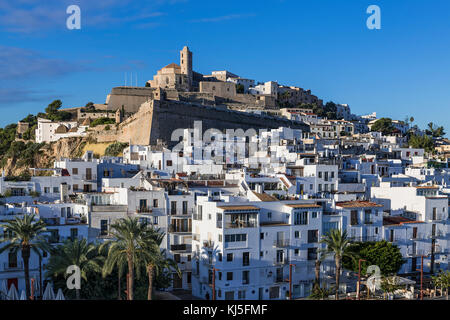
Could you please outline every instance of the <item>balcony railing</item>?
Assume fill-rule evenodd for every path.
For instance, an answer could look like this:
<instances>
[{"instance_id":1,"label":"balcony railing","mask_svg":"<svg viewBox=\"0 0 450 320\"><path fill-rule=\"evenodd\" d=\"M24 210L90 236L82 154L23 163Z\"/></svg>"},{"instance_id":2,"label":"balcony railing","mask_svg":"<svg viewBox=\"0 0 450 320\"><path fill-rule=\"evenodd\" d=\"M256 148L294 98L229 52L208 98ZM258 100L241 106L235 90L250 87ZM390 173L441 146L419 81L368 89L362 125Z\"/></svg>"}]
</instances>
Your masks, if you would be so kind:
<instances>
[{"instance_id":1,"label":"balcony railing","mask_svg":"<svg viewBox=\"0 0 450 320\"><path fill-rule=\"evenodd\" d=\"M170 225L169 228L169 232L172 233L192 233L192 229L191 228L187 228L177 227L173 225Z\"/></svg>"},{"instance_id":2,"label":"balcony railing","mask_svg":"<svg viewBox=\"0 0 450 320\"><path fill-rule=\"evenodd\" d=\"M448 219L448 216L443 214L439 214L437 215L433 215L431 219L433 221L444 221Z\"/></svg>"},{"instance_id":3,"label":"balcony railing","mask_svg":"<svg viewBox=\"0 0 450 320\"><path fill-rule=\"evenodd\" d=\"M12 271L15 270L21 270L25 267L23 267L23 262L21 261L16 262L18 263L13 263L5 262L4 265L4 270Z\"/></svg>"},{"instance_id":4,"label":"balcony railing","mask_svg":"<svg viewBox=\"0 0 450 320\"><path fill-rule=\"evenodd\" d=\"M97 175L95 174L83 174L82 176L81 174L81 179L87 181L97 181Z\"/></svg>"},{"instance_id":5,"label":"balcony railing","mask_svg":"<svg viewBox=\"0 0 450 320\"><path fill-rule=\"evenodd\" d=\"M193 213L194 215L194 209L192 208L188 209L184 209L178 208L180 209L171 209L169 213L170 213L171 216L185 216L190 217Z\"/></svg>"},{"instance_id":6,"label":"balcony railing","mask_svg":"<svg viewBox=\"0 0 450 320\"><path fill-rule=\"evenodd\" d=\"M202 219L202 214L194 213L192 219L196 221L201 221Z\"/></svg>"},{"instance_id":7,"label":"balcony railing","mask_svg":"<svg viewBox=\"0 0 450 320\"><path fill-rule=\"evenodd\" d=\"M278 239L280 240L275 240L273 246L277 248L285 248L290 246L290 239Z\"/></svg>"},{"instance_id":8,"label":"balcony railing","mask_svg":"<svg viewBox=\"0 0 450 320\"><path fill-rule=\"evenodd\" d=\"M424 256L428 254L424 251L426 250L421 250L415 249L417 250L409 249L408 248L406 255L409 257L416 257L424 255Z\"/></svg>"},{"instance_id":9,"label":"balcony railing","mask_svg":"<svg viewBox=\"0 0 450 320\"><path fill-rule=\"evenodd\" d=\"M275 258L273 261L273 265L276 266L280 266L289 264L289 262L288 258L279 259Z\"/></svg>"},{"instance_id":10,"label":"balcony railing","mask_svg":"<svg viewBox=\"0 0 450 320\"><path fill-rule=\"evenodd\" d=\"M175 244L170 246L171 251L192 251L192 246L189 244Z\"/></svg>"},{"instance_id":11,"label":"balcony railing","mask_svg":"<svg viewBox=\"0 0 450 320\"><path fill-rule=\"evenodd\" d=\"M440 238L446 236L446 233L440 230L439 230L435 232L430 234L429 235L428 237L432 239L436 238Z\"/></svg>"},{"instance_id":12,"label":"balcony railing","mask_svg":"<svg viewBox=\"0 0 450 320\"><path fill-rule=\"evenodd\" d=\"M226 228L234 229L235 228L253 228L257 227L257 223L255 222L237 221L235 222L226 222L225 227Z\"/></svg>"},{"instance_id":13,"label":"balcony railing","mask_svg":"<svg viewBox=\"0 0 450 320\"><path fill-rule=\"evenodd\" d=\"M426 236L422 233L418 233L414 235L413 233L409 238L409 240L415 241L424 239L425 237Z\"/></svg>"},{"instance_id":14,"label":"balcony railing","mask_svg":"<svg viewBox=\"0 0 450 320\"><path fill-rule=\"evenodd\" d=\"M348 238L350 242L360 242L377 241L378 239L378 237L374 236L361 236L359 237L352 237Z\"/></svg>"}]
</instances>

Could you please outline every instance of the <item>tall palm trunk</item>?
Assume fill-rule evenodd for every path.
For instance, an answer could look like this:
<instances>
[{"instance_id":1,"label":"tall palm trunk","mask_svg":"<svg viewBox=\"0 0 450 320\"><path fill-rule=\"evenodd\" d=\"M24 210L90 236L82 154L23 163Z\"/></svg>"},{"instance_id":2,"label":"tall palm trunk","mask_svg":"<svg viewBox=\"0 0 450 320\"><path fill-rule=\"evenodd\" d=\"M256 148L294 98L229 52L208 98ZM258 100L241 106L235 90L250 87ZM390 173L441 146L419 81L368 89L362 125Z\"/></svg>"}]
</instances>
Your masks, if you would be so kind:
<instances>
[{"instance_id":1,"label":"tall palm trunk","mask_svg":"<svg viewBox=\"0 0 450 320\"><path fill-rule=\"evenodd\" d=\"M152 300L153 287L154 273L154 266L151 264L149 264L147 268L148 276L148 300Z\"/></svg>"},{"instance_id":2,"label":"tall palm trunk","mask_svg":"<svg viewBox=\"0 0 450 320\"><path fill-rule=\"evenodd\" d=\"M29 265L30 253L30 247L26 245L25 244L22 248L22 256L24 264L24 268L25 282L26 292L27 300L30 299L31 294L30 285Z\"/></svg>"},{"instance_id":3,"label":"tall palm trunk","mask_svg":"<svg viewBox=\"0 0 450 320\"><path fill-rule=\"evenodd\" d=\"M335 277L336 281L335 296L335 300L339 300L339 289L340 279L341 263L340 258L341 257L337 256L335 258L336 269L336 273Z\"/></svg>"},{"instance_id":4,"label":"tall palm trunk","mask_svg":"<svg viewBox=\"0 0 450 320\"><path fill-rule=\"evenodd\" d=\"M321 261L317 259L315 263L315 281L314 283L315 289L320 289L320 271Z\"/></svg>"},{"instance_id":5,"label":"tall palm trunk","mask_svg":"<svg viewBox=\"0 0 450 320\"><path fill-rule=\"evenodd\" d=\"M131 256L129 253L128 258L128 283L127 292L128 300L133 300L133 296L134 278L133 261Z\"/></svg>"},{"instance_id":6,"label":"tall palm trunk","mask_svg":"<svg viewBox=\"0 0 450 320\"><path fill-rule=\"evenodd\" d=\"M121 276L119 271L118 274L118 300L121 300Z\"/></svg>"}]
</instances>

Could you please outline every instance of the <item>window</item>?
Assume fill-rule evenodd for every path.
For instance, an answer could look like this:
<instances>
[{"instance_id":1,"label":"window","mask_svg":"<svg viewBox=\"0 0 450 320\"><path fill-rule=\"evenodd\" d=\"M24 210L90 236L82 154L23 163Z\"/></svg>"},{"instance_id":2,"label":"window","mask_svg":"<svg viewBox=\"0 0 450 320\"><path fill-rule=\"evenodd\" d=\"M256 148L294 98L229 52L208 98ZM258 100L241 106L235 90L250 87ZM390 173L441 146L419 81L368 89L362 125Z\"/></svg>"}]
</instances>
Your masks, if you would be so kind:
<instances>
[{"instance_id":1,"label":"window","mask_svg":"<svg viewBox=\"0 0 450 320\"><path fill-rule=\"evenodd\" d=\"M249 284L249 272L248 270L244 270L242 273L242 284Z\"/></svg>"},{"instance_id":2,"label":"window","mask_svg":"<svg viewBox=\"0 0 450 320\"><path fill-rule=\"evenodd\" d=\"M243 252L243 266L249 266L249 252Z\"/></svg>"},{"instance_id":3,"label":"window","mask_svg":"<svg viewBox=\"0 0 450 320\"><path fill-rule=\"evenodd\" d=\"M267 216L270 221L272 218L272 212L268 212Z\"/></svg>"},{"instance_id":4,"label":"window","mask_svg":"<svg viewBox=\"0 0 450 320\"><path fill-rule=\"evenodd\" d=\"M244 290L239 290L238 293L238 299L243 300L245 299L246 295L246 291Z\"/></svg>"},{"instance_id":5,"label":"window","mask_svg":"<svg viewBox=\"0 0 450 320\"><path fill-rule=\"evenodd\" d=\"M153 207L156 208L158 207L158 199L153 199Z\"/></svg>"},{"instance_id":6,"label":"window","mask_svg":"<svg viewBox=\"0 0 450 320\"><path fill-rule=\"evenodd\" d=\"M53 187L53 193L59 193L59 187Z\"/></svg>"},{"instance_id":7,"label":"window","mask_svg":"<svg viewBox=\"0 0 450 320\"><path fill-rule=\"evenodd\" d=\"M298 239L299 237L300 239L300 232L299 231L295 231L294 233L294 237Z\"/></svg>"},{"instance_id":8,"label":"window","mask_svg":"<svg viewBox=\"0 0 450 320\"><path fill-rule=\"evenodd\" d=\"M232 253L228 253L227 256L227 262L232 262L233 260L233 254Z\"/></svg>"},{"instance_id":9,"label":"window","mask_svg":"<svg viewBox=\"0 0 450 320\"><path fill-rule=\"evenodd\" d=\"M72 168L72 173L73 175L77 175L78 173L78 168Z\"/></svg>"},{"instance_id":10,"label":"window","mask_svg":"<svg viewBox=\"0 0 450 320\"><path fill-rule=\"evenodd\" d=\"M108 221L106 220L101 220L100 223L100 235L107 235L108 233Z\"/></svg>"},{"instance_id":11,"label":"window","mask_svg":"<svg viewBox=\"0 0 450 320\"><path fill-rule=\"evenodd\" d=\"M78 184L74 184L73 186L73 190L74 192L79 190L79 188Z\"/></svg>"},{"instance_id":12,"label":"window","mask_svg":"<svg viewBox=\"0 0 450 320\"><path fill-rule=\"evenodd\" d=\"M351 225L358 225L358 214L357 210L352 210L351 213Z\"/></svg>"},{"instance_id":13,"label":"window","mask_svg":"<svg viewBox=\"0 0 450 320\"><path fill-rule=\"evenodd\" d=\"M222 242L223 238L222 234L219 234L218 237L218 241L221 242Z\"/></svg>"},{"instance_id":14,"label":"window","mask_svg":"<svg viewBox=\"0 0 450 320\"><path fill-rule=\"evenodd\" d=\"M308 248L308 260L316 260L317 258L317 248Z\"/></svg>"},{"instance_id":15,"label":"window","mask_svg":"<svg viewBox=\"0 0 450 320\"><path fill-rule=\"evenodd\" d=\"M264 240L264 233L260 233L260 239L263 240Z\"/></svg>"},{"instance_id":16,"label":"window","mask_svg":"<svg viewBox=\"0 0 450 320\"><path fill-rule=\"evenodd\" d=\"M233 279L233 272L227 272L227 281L232 281Z\"/></svg>"},{"instance_id":17,"label":"window","mask_svg":"<svg viewBox=\"0 0 450 320\"><path fill-rule=\"evenodd\" d=\"M312 212L312 218L315 218L313 219L317 218L317 212Z\"/></svg>"},{"instance_id":18,"label":"window","mask_svg":"<svg viewBox=\"0 0 450 320\"><path fill-rule=\"evenodd\" d=\"M308 230L308 243L314 243L318 242L318 230Z\"/></svg>"},{"instance_id":19,"label":"window","mask_svg":"<svg viewBox=\"0 0 450 320\"><path fill-rule=\"evenodd\" d=\"M308 212L304 211L306 212L295 212L294 215L294 224L297 225L306 225L308 223L307 218L307 216Z\"/></svg>"},{"instance_id":20,"label":"window","mask_svg":"<svg viewBox=\"0 0 450 320\"><path fill-rule=\"evenodd\" d=\"M248 234L232 234L228 235L225 235L225 243L232 242L242 242L246 241L247 235Z\"/></svg>"},{"instance_id":21,"label":"window","mask_svg":"<svg viewBox=\"0 0 450 320\"><path fill-rule=\"evenodd\" d=\"M218 253L218 261L221 262L223 257L222 253Z\"/></svg>"},{"instance_id":22,"label":"window","mask_svg":"<svg viewBox=\"0 0 450 320\"><path fill-rule=\"evenodd\" d=\"M294 255L297 256L299 255L299 249L295 249L294 251Z\"/></svg>"},{"instance_id":23,"label":"window","mask_svg":"<svg viewBox=\"0 0 450 320\"><path fill-rule=\"evenodd\" d=\"M167 160L166 162L166 166L172 166L172 160Z\"/></svg>"},{"instance_id":24,"label":"window","mask_svg":"<svg viewBox=\"0 0 450 320\"><path fill-rule=\"evenodd\" d=\"M154 216L153 219L153 223L154 225L158 225L158 216Z\"/></svg>"},{"instance_id":25,"label":"window","mask_svg":"<svg viewBox=\"0 0 450 320\"><path fill-rule=\"evenodd\" d=\"M176 215L177 209L177 202L175 201L171 201L171 213L172 215Z\"/></svg>"}]
</instances>

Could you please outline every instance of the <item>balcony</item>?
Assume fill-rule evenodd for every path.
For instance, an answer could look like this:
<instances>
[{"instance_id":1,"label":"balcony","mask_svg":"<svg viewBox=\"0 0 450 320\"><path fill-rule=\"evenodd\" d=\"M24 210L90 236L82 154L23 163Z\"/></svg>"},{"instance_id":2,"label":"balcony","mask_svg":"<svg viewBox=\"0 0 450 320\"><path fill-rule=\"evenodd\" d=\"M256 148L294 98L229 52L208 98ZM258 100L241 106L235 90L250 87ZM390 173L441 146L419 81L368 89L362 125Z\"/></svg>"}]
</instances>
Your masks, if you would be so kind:
<instances>
[{"instance_id":1,"label":"balcony","mask_svg":"<svg viewBox=\"0 0 450 320\"><path fill-rule=\"evenodd\" d=\"M366 242L373 241L377 241L380 239L376 236L360 236L358 237L350 237L347 239L351 242Z\"/></svg>"},{"instance_id":2,"label":"balcony","mask_svg":"<svg viewBox=\"0 0 450 320\"><path fill-rule=\"evenodd\" d=\"M408 249L406 255L408 257L414 257L425 256L428 254L424 251L426 250L418 250Z\"/></svg>"},{"instance_id":3,"label":"balcony","mask_svg":"<svg viewBox=\"0 0 450 320\"><path fill-rule=\"evenodd\" d=\"M191 217L194 213L194 209L192 208L188 209L171 209L170 212L170 216L175 217Z\"/></svg>"},{"instance_id":4,"label":"balcony","mask_svg":"<svg viewBox=\"0 0 450 320\"><path fill-rule=\"evenodd\" d=\"M3 264L5 272L6 271L18 271L23 270L23 263L24 262L20 261L15 263L10 263L6 262Z\"/></svg>"},{"instance_id":5,"label":"balcony","mask_svg":"<svg viewBox=\"0 0 450 320\"><path fill-rule=\"evenodd\" d=\"M225 227L225 228L229 229L244 228L256 228L257 226L257 225L256 221L245 221L239 220L241 221L226 222Z\"/></svg>"},{"instance_id":6,"label":"balcony","mask_svg":"<svg viewBox=\"0 0 450 320\"><path fill-rule=\"evenodd\" d=\"M81 174L81 179L85 181L97 181L97 175L95 174L83 174L82 176Z\"/></svg>"},{"instance_id":7,"label":"balcony","mask_svg":"<svg viewBox=\"0 0 450 320\"><path fill-rule=\"evenodd\" d=\"M419 233L415 234L414 236L414 234L409 237L409 240L413 241L417 241L425 239L425 235L422 233Z\"/></svg>"},{"instance_id":8,"label":"balcony","mask_svg":"<svg viewBox=\"0 0 450 320\"><path fill-rule=\"evenodd\" d=\"M275 258L273 261L273 265L276 266L281 266L289 264L289 262L288 258L280 259Z\"/></svg>"},{"instance_id":9,"label":"balcony","mask_svg":"<svg viewBox=\"0 0 450 320\"><path fill-rule=\"evenodd\" d=\"M446 233L440 230L437 231L429 235L428 237L431 239L441 238L446 236Z\"/></svg>"},{"instance_id":10,"label":"balcony","mask_svg":"<svg viewBox=\"0 0 450 320\"><path fill-rule=\"evenodd\" d=\"M435 222L446 221L448 218L449 217L443 214L433 214L432 218L430 219Z\"/></svg>"},{"instance_id":11,"label":"balcony","mask_svg":"<svg viewBox=\"0 0 450 320\"><path fill-rule=\"evenodd\" d=\"M190 228L186 228L178 226L172 225L170 225L169 228L169 232L172 233L192 233L192 229Z\"/></svg>"},{"instance_id":12,"label":"balcony","mask_svg":"<svg viewBox=\"0 0 450 320\"><path fill-rule=\"evenodd\" d=\"M189 244L175 244L170 246L170 250L176 252L191 252L192 250L192 246Z\"/></svg>"},{"instance_id":13,"label":"balcony","mask_svg":"<svg viewBox=\"0 0 450 320\"><path fill-rule=\"evenodd\" d=\"M290 239L278 239L280 240L275 240L273 246L277 248L285 248L290 246Z\"/></svg>"}]
</instances>

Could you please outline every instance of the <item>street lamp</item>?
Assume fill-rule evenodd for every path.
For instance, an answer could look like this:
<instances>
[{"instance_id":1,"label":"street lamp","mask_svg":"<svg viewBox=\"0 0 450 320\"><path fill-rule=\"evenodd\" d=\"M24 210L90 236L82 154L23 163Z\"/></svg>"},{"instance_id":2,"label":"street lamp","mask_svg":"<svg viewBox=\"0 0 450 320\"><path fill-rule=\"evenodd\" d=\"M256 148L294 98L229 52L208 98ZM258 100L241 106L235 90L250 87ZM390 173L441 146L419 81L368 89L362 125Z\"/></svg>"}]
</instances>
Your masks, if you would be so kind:
<instances>
[{"instance_id":1,"label":"street lamp","mask_svg":"<svg viewBox=\"0 0 450 320\"><path fill-rule=\"evenodd\" d=\"M357 299L360 300L360 283L361 279L360 281L361 267L361 263L362 261L366 262L366 260L364 259L359 259L358 264L358 282L357 287L358 285L357 290Z\"/></svg>"}]
</instances>

